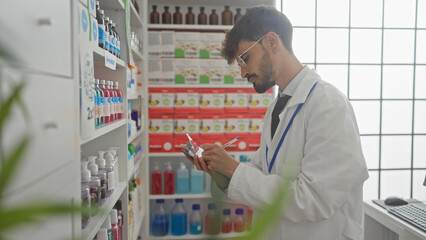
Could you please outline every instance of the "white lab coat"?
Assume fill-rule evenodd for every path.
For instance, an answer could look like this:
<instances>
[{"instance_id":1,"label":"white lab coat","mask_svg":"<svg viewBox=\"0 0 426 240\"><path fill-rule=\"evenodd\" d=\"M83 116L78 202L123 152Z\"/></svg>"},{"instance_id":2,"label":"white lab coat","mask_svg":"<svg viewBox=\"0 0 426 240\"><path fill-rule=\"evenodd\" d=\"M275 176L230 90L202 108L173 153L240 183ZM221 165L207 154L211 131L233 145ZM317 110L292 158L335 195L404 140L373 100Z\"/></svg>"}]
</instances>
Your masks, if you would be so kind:
<instances>
[{"instance_id":1,"label":"white lab coat","mask_svg":"<svg viewBox=\"0 0 426 240\"><path fill-rule=\"evenodd\" d=\"M289 197L279 223L262 239L297 240L317 239L322 240L362 239L362 189L363 183L368 177L367 167L362 153L358 129L352 107L346 97L334 87L321 79L314 70L308 69L285 108L280 115L280 121L273 140L271 142L271 116L276 100L271 103L266 114L262 133L261 146L250 164L240 164L235 171L229 184L227 196L230 200L246 204L255 208L255 215L270 203L276 189L281 188L283 179L290 181L290 188ZM299 104L305 103L296 117L279 151L274 165L269 175L266 160L266 146L268 146L268 163L270 163L274 151L291 117ZM319 82L310 96L306 101L307 95L315 82ZM215 187L214 195L220 195Z\"/></svg>"}]
</instances>

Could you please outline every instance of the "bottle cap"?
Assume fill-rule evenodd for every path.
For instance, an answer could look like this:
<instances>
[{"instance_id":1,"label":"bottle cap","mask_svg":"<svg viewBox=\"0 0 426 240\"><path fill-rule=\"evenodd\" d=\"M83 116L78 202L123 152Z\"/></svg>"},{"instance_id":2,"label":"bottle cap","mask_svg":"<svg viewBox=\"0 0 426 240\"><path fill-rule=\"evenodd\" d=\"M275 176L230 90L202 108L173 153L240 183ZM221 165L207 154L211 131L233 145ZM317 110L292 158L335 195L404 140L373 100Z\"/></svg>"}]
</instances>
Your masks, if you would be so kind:
<instances>
[{"instance_id":1,"label":"bottle cap","mask_svg":"<svg viewBox=\"0 0 426 240\"><path fill-rule=\"evenodd\" d=\"M239 215L243 215L244 214L244 210L240 208L237 208L235 211L236 214Z\"/></svg>"},{"instance_id":2,"label":"bottle cap","mask_svg":"<svg viewBox=\"0 0 426 240\"><path fill-rule=\"evenodd\" d=\"M90 181L91 176L91 172L89 171L87 167L88 163L87 161L83 161L82 163L81 161L81 180L82 182L86 182Z\"/></svg>"},{"instance_id":3,"label":"bottle cap","mask_svg":"<svg viewBox=\"0 0 426 240\"><path fill-rule=\"evenodd\" d=\"M111 223L110 215L108 215L102 226L103 228L110 229L112 228Z\"/></svg>"},{"instance_id":4,"label":"bottle cap","mask_svg":"<svg viewBox=\"0 0 426 240\"><path fill-rule=\"evenodd\" d=\"M91 174L94 175L98 173L98 166L95 162L96 156L89 156L89 159L88 170L90 170Z\"/></svg>"},{"instance_id":5,"label":"bottle cap","mask_svg":"<svg viewBox=\"0 0 426 240\"><path fill-rule=\"evenodd\" d=\"M186 169L186 167L184 163L185 162L180 162L180 168L182 169Z\"/></svg>"},{"instance_id":6,"label":"bottle cap","mask_svg":"<svg viewBox=\"0 0 426 240\"><path fill-rule=\"evenodd\" d=\"M114 208L115 208L119 211L123 210L122 209L122 205L121 200L118 200L115 205Z\"/></svg>"},{"instance_id":7,"label":"bottle cap","mask_svg":"<svg viewBox=\"0 0 426 240\"><path fill-rule=\"evenodd\" d=\"M97 234L97 240L108 240L108 238L107 229L103 228L100 228Z\"/></svg>"},{"instance_id":8,"label":"bottle cap","mask_svg":"<svg viewBox=\"0 0 426 240\"><path fill-rule=\"evenodd\" d=\"M117 82L115 82L115 87L118 88L119 87L119 83Z\"/></svg>"},{"instance_id":9,"label":"bottle cap","mask_svg":"<svg viewBox=\"0 0 426 240\"><path fill-rule=\"evenodd\" d=\"M223 209L223 214L226 215L230 215L231 213L230 209Z\"/></svg>"},{"instance_id":10,"label":"bottle cap","mask_svg":"<svg viewBox=\"0 0 426 240\"><path fill-rule=\"evenodd\" d=\"M200 204L193 204L192 207L193 210L200 210Z\"/></svg>"},{"instance_id":11,"label":"bottle cap","mask_svg":"<svg viewBox=\"0 0 426 240\"><path fill-rule=\"evenodd\" d=\"M107 162L112 162L114 160L114 156L111 150L109 150L104 154L104 158L105 158Z\"/></svg>"},{"instance_id":12,"label":"bottle cap","mask_svg":"<svg viewBox=\"0 0 426 240\"><path fill-rule=\"evenodd\" d=\"M154 171L159 171L159 167L157 162L154 162Z\"/></svg>"},{"instance_id":13,"label":"bottle cap","mask_svg":"<svg viewBox=\"0 0 426 240\"><path fill-rule=\"evenodd\" d=\"M100 82L103 86L104 85L106 81L104 80L100 80Z\"/></svg>"},{"instance_id":14,"label":"bottle cap","mask_svg":"<svg viewBox=\"0 0 426 240\"><path fill-rule=\"evenodd\" d=\"M166 162L167 167L167 171L172 171L172 167L170 162Z\"/></svg>"},{"instance_id":15,"label":"bottle cap","mask_svg":"<svg viewBox=\"0 0 426 240\"><path fill-rule=\"evenodd\" d=\"M178 203L182 203L183 201L183 199L181 198L175 199L175 202Z\"/></svg>"},{"instance_id":16,"label":"bottle cap","mask_svg":"<svg viewBox=\"0 0 426 240\"><path fill-rule=\"evenodd\" d=\"M164 199L157 199L156 202L158 204L163 204L164 203Z\"/></svg>"},{"instance_id":17,"label":"bottle cap","mask_svg":"<svg viewBox=\"0 0 426 240\"><path fill-rule=\"evenodd\" d=\"M208 209L211 210L212 210L216 209L216 205L213 203L209 203L208 205Z\"/></svg>"},{"instance_id":18,"label":"bottle cap","mask_svg":"<svg viewBox=\"0 0 426 240\"><path fill-rule=\"evenodd\" d=\"M106 161L103 156L105 152L106 151L98 151L99 156L98 157L96 161L96 162L98 165L98 167L102 169L105 168Z\"/></svg>"},{"instance_id":19,"label":"bottle cap","mask_svg":"<svg viewBox=\"0 0 426 240\"><path fill-rule=\"evenodd\" d=\"M117 224L118 222L118 216L117 211L116 209L112 209L110 215L112 225L113 224Z\"/></svg>"}]
</instances>

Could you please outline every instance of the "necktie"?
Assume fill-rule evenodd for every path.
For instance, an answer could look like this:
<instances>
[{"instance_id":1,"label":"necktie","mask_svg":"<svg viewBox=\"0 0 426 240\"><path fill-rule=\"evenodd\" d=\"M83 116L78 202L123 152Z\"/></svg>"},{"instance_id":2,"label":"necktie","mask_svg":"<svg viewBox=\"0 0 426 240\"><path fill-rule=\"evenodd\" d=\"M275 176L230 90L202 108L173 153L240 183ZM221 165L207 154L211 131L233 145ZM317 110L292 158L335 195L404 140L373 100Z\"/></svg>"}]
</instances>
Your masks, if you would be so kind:
<instances>
[{"instance_id":1,"label":"necktie","mask_svg":"<svg viewBox=\"0 0 426 240\"><path fill-rule=\"evenodd\" d=\"M292 96L286 95L279 97L277 102L274 108L272 113L271 128L271 139L273 139L275 132L280 120L279 117L279 115L282 111L288 101L291 97Z\"/></svg>"}]
</instances>

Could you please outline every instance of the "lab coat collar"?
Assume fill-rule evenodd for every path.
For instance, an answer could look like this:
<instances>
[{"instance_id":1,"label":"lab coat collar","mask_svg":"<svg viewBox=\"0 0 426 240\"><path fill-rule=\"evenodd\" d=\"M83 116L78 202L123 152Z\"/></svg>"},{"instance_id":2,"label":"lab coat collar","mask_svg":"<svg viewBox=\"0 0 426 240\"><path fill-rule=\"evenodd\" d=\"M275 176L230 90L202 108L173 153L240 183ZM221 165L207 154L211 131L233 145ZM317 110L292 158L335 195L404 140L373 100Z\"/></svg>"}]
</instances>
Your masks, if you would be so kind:
<instances>
[{"instance_id":1,"label":"lab coat collar","mask_svg":"<svg viewBox=\"0 0 426 240\"><path fill-rule=\"evenodd\" d=\"M306 65L300 73L304 72L303 76L299 79L298 78L298 82L294 82L297 84L294 90L294 92L287 105L286 108L287 109L305 102L309 93L309 92L316 80L320 79L319 75L317 74L315 70L311 69ZM283 90L285 94L285 91L287 88ZM289 85L292 84L293 80Z\"/></svg>"}]
</instances>

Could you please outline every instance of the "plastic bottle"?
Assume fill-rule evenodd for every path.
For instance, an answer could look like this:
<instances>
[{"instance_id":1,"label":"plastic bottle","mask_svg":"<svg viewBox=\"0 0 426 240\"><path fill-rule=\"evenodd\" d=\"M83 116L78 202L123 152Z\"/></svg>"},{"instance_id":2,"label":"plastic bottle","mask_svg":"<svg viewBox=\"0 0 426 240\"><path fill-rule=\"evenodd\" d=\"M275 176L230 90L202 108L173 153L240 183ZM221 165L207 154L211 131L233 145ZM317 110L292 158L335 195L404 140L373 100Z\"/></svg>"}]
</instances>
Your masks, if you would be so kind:
<instances>
[{"instance_id":1,"label":"plastic bottle","mask_svg":"<svg viewBox=\"0 0 426 240\"><path fill-rule=\"evenodd\" d=\"M216 14L216 10L214 9L212 9L212 11L209 17L209 24L212 25L218 25L218 15Z\"/></svg>"},{"instance_id":2,"label":"plastic bottle","mask_svg":"<svg viewBox=\"0 0 426 240\"><path fill-rule=\"evenodd\" d=\"M108 181L106 172L104 170L100 170L99 171L98 166L95 162L96 156L90 156L89 159L88 169L90 170L92 176L98 177L100 180L100 203L103 204L106 200L107 195L107 191Z\"/></svg>"},{"instance_id":3,"label":"plastic bottle","mask_svg":"<svg viewBox=\"0 0 426 240\"><path fill-rule=\"evenodd\" d=\"M110 151L106 151L105 156L104 156L106 161L105 168L104 170L106 171L108 180L107 191L107 197L111 196L114 191L116 185L115 174L114 158Z\"/></svg>"},{"instance_id":4,"label":"plastic bottle","mask_svg":"<svg viewBox=\"0 0 426 240\"><path fill-rule=\"evenodd\" d=\"M104 96L105 109L104 114L105 112L104 119L104 123L106 124L110 123L111 108L111 104L110 93L106 85L106 81L105 80L101 80L100 83L101 84L100 87L103 92Z\"/></svg>"},{"instance_id":5,"label":"plastic bottle","mask_svg":"<svg viewBox=\"0 0 426 240\"><path fill-rule=\"evenodd\" d=\"M169 6L164 6L164 12L162 14L162 24L171 24L172 19L170 18L172 17L170 12L169 11Z\"/></svg>"},{"instance_id":6,"label":"plastic bottle","mask_svg":"<svg viewBox=\"0 0 426 240\"><path fill-rule=\"evenodd\" d=\"M187 232L187 214L183 206L183 199L175 199L175 204L172 210L171 215L171 231L172 235L185 235Z\"/></svg>"},{"instance_id":7,"label":"plastic bottle","mask_svg":"<svg viewBox=\"0 0 426 240\"><path fill-rule=\"evenodd\" d=\"M203 225L202 216L200 212L200 205L198 204L193 204L192 206L192 210L193 210L190 216L190 234L201 234L203 231Z\"/></svg>"},{"instance_id":8,"label":"plastic bottle","mask_svg":"<svg viewBox=\"0 0 426 240\"><path fill-rule=\"evenodd\" d=\"M121 200L118 200L115 205L114 208L117 209L118 222L119 230L119 239L123 240L122 235L122 228L124 223L123 219L124 221L124 215L122 213L122 205Z\"/></svg>"},{"instance_id":9,"label":"plastic bottle","mask_svg":"<svg viewBox=\"0 0 426 240\"><path fill-rule=\"evenodd\" d=\"M235 210L236 216L234 222L234 231L237 232L243 232L245 230L244 225L245 225L244 216L244 210L240 208L238 208Z\"/></svg>"},{"instance_id":10,"label":"plastic bottle","mask_svg":"<svg viewBox=\"0 0 426 240\"><path fill-rule=\"evenodd\" d=\"M207 23L207 16L204 11L205 8L204 7L200 7L200 13L198 15L198 24L201 25L206 25Z\"/></svg>"},{"instance_id":11,"label":"plastic bottle","mask_svg":"<svg viewBox=\"0 0 426 240\"><path fill-rule=\"evenodd\" d=\"M180 11L180 7L178 6L176 6L175 9L175 13L173 15L173 24L182 24L182 15Z\"/></svg>"},{"instance_id":12,"label":"plastic bottle","mask_svg":"<svg viewBox=\"0 0 426 240\"><path fill-rule=\"evenodd\" d=\"M241 8L236 8L236 12L237 12L234 17L234 24L236 24L238 20L242 17L241 10Z\"/></svg>"},{"instance_id":13,"label":"plastic bottle","mask_svg":"<svg viewBox=\"0 0 426 240\"><path fill-rule=\"evenodd\" d=\"M110 214L112 229L113 229L114 239L112 240L119 240L120 235L120 231L118 223L118 218L117 211L116 209L112 209Z\"/></svg>"},{"instance_id":14,"label":"plastic bottle","mask_svg":"<svg viewBox=\"0 0 426 240\"><path fill-rule=\"evenodd\" d=\"M116 23L112 23L112 30L115 37L114 45L115 47L115 56L119 57L119 47L118 43L119 39L118 38L118 34L116 30Z\"/></svg>"},{"instance_id":15,"label":"plastic bottle","mask_svg":"<svg viewBox=\"0 0 426 240\"><path fill-rule=\"evenodd\" d=\"M177 171L177 183L176 192L179 194L184 194L189 193L189 172L184 163L182 162L180 162L180 167Z\"/></svg>"},{"instance_id":16,"label":"plastic bottle","mask_svg":"<svg viewBox=\"0 0 426 240\"><path fill-rule=\"evenodd\" d=\"M154 162L154 169L151 174L151 194L162 194L162 178L161 174L159 170L158 163L156 162Z\"/></svg>"},{"instance_id":17,"label":"plastic bottle","mask_svg":"<svg viewBox=\"0 0 426 240\"><path fill-rule=\"evenodd\" d=\"M105 48L105 29L104 16L101 12L99 1L96 1L96 15L98 26L98 38L99 40L97 45L103 49Z\"/></svg>"},{"instance_id":18,"label":"plastic bottle","mask_svg":"<svg viewBox=\"0 0 426 240\"><path fill-rule=\"evenodd\" d=\"M248 206L247 213L247 230L249 230L249 232L252 228L252 222L253 212L254 212L253 208L249 207Z\"/></svg>"},{"instance_id":19,"label":"plastic bottle","mask_svg":"<svg viewBox=\"0 0 426 240\"><path fill-rule=\"evenodd\" d=\"M85 186L82 186L81 191L81 206L83 211L81 216L82 218L82 228L85 228L89 222L90 216L90 191L89 187Z\"/></svg>"},{"instance_id":20,"label":"plastic bottle","mask_svg":"<svg viewBox=\"0 0 426 240\"><path fill-rule=\"evenodd\" d=\"M194 194L199 194L203 193L204 179L204 172L196 169L194 164L193 167L191 169L191 185L190 183L191 193Z\"/></svg>"},{"instance_id":21,"label":"plastic bottle","mask_svg":"<svg viewBox=\"0 0 426 240\"><path fill-rule=\"evenodd\" d=\"M94 111L95 123L95 128L97 129L101 127L102 123L101 124L101 119L102 103L100 99L101 99L101 91L98 87L97 89L97 83L96 85L97 80L93 79L93 87L95 99L95 107Z\"/></svg>"},{"instance_id":22,"label":"plastic bottle","mask_svg":"<svg viewBox=\"0 0 426 240\"><path fill-rule=\"evenodd\" d=\"M208 234L218 234L220 231L220 217L216 209L216 205L214 203L210 203L209 205L208 203L208 211L205 217L205 233Z\"/></svg>"},{"instance_id":23,"label":"plastic bottle","mask_svg":"<svg viewBox=\"0 0 426 240\"><path fill-rule=\"evenodd\" d=\"M119 171L118 158L118 154L117 152L119 149L118 145L117 147L110 147L109 150L108 150L113 157L112 163L113 163L115 175L114 177L115 183L114 187L117 187L119 182Z\"/></svg>"},{"instance_id":24,"label":"plastic bottle","mask_svg":"<svg viewBox=\"0 0 426 240\"><path fill-rule=\"evenodd\" d=\"M233 17L232 16L232 11L231 13L230 8L227 4L225 7L225 9L222 13L222 25L232 25L232 21Z\"/></svg>"},{"instance_id":25,"label":"plastic bottle","mask_svg":"<svg viewBox=\"0 0 426 240\"><path fill-rule=\"evenodd\" d=\"M166 170L163 174L164 176L164 194L174 194L175 192L175 175L170 162L167 162L166 165L167 165Z\"/></svg>"},{"instance_id":26,"label":"plastic bottle","mask_svg":"<svg viewBox=\"0 0 426 240\"><path fill-rule=\"evenodd\" d=\"M222 227L222 233L227 233L232 232L232 220L230 216L231 212L230 209L225 209L223 210Z\"/></svg>"},{"instance_id":27,"label":"plastic bottle","mask_svg":"<svg viewBox=\"0 0 426 240\"><path fill-rule=\"evenodd\" d=\"M108 21L109 23L109 17L104 16L106 17L104 17L105 29L105 50L110 51L111 46L109 45L111 44L110 41L110 33L109 26Z\"/></svg>"},{"instance_id":28,"label":"plastic bottle","mask_svg":"<svg viewBox=\"0 0 426 240\"><path fill-rule=\"evenodd\" d=\"M110 122L114 122L116 119L116 105L117 107L116 99L117 99L115 90L112 87L112 81L106 81L106 87L110 93L110 101L111 107L110 118Z\"/></svg>"},{"instance_id":29,"label":"plastic bottle","mask_svg":"<svg viewBox=\"0 0 426 240\"><path fill-rule=\"evenodd\" d=\"M112 20L107 17L105 23L107 26L108 24L109 38L109 52L112 54L114 54L115 49L114 51L115 46L114 45L115 37L112 31Z\"/></svg>"},{"instance_id":30,"label":"plastic bottle","mask_svg":"<svg viewBox=\"0 0 426 240\"><path fill-rule=\"evenodd\" d=\"M115 82L115 90L117 94L118 102L118 120L122 119L123 118L124 110L123 95L119 88L119 83L117 82Z\"/></svg>"},{"instance_id":31,"label":"plastic bottle","mask_svg":"<svg viewBox=\"0 0 426 240\"><path fill-rule=\"evenodd\" d=\"M91 199L90 198L91 206L91 210L92 216L96 214L97 213L97 209L100 205L100 179L97 177L92 177L90 172L87 168L87 166L88 162L84 161L83 163L82 161L81 176L82 188L88 187L90 189L90 193Z\"/></svg>"},{"instance_id":32,"label":"plastic bottle","mask_svg":"<svg viewBox=\"0 0 426 240\"><path fill-rule=\"evenodd\" d=\"M102 228L105 228L107 230L108 240L114 240L114 232L112 228L111 222L110 215L108 215L102 226Z\"/></svg>"},{"instance_id":33,"label":"plastic bottle","mask_svg":"<svg viewBox=\"0 0 426 240\"><path fill-rule=\"evenodd\" d=\"M100 118L99 123L99 127L101 127L104 125L104 121L106 108L104 95L103 91L100 87L100 80L98 79L96 79L96 83L95 85L96 89L94 90L97 90L99 95L98 96L98 101L100 109L98 110L100 111L99 116Z\"/></svg>"},{"instance_id":34,"label":"plastic bottle","mask_svg":"<svg viewBox=\"0 0 426 240\"><path fill-rule=\"evenodd\" d=\"M153 212L153 217L151 223L152 235L155 236L164 236L168 234L169 224L168 220L168 216L165 210L164 209L164 199L157 199L156 202L155 208Z\"/></svg>"},{"instance_id":35,"label":"plastic bottle","mask_svg":"<svg viewBox=\"0 0 426 240\"><path fill-rule=\"evenodd\" d=\"M99 128L99 113L98 111L99 107L98 92L95 85L95 79L93 78L91 78L89 84L90 82L90 88L93 93L94 101L94 108L93 113L95 128Z\"/></svg>"},{"instance_id":36,"label":"plastic bottle","mask_svg":"<svg viewBox=\"0 0 426 240\"><path fill-rule=\"evenodd\" d=\"M158 12L157 11L157 6L155 5L153 5L152 8L153 9L151 13L150 14L150 23L155 24L159 24L160 22L160 16Z\"/></svg>"},{"instance_id":37,"label":"plastic bottle","mask_svg":"<svg viewBox=\"0 0 426 240\"><path fill-rule=\"evenodd\" d=\"M100 228L96 236L96 240L109 240L108 237L107 229L103 228Z\"/></svg>"},{"instance_id":38,"label":"plastic bottle","mask_svg":"<svg viewBox=\"0 0 426 240\"><path fill-rule=\"evenodd\" d=\"M205 174L205 191L206 193L210 193L211 191L211 176L209 174Z\"/></svg>"},{"instance_id":39,"label":"plastic bottle","mask_svg":"<svg viewBox=\"0 0 426 240\"><path fill-rule=\"evenodd\" d=\"M193 12L192 14L192 9L193 9L192 7L188 7L188 11L185 16L185 21L186 19L185 23L188 24L194 24L195 22L195 16Z\"/></svg>"}]
</instances>

